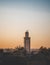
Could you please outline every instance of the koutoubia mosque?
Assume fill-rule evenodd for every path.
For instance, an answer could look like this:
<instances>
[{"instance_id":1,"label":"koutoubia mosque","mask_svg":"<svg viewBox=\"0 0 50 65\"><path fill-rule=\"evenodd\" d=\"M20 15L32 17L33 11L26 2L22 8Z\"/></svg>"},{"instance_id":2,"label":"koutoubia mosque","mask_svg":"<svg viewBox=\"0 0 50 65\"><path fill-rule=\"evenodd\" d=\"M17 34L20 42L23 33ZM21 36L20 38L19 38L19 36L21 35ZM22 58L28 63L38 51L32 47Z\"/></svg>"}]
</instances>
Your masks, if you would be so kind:
<instances>
[{"instance_id":1,"label":"koutoubia mosque","mask_svg":"<svg viewBox=\"0 0 50 65\"><path fill-rule=\"evenodd\" d=\"M30 51L30 41L29 32L27 30L25 33L24 42L24 46L25 50L29 53Z\"/></svg>"}]
</instances>

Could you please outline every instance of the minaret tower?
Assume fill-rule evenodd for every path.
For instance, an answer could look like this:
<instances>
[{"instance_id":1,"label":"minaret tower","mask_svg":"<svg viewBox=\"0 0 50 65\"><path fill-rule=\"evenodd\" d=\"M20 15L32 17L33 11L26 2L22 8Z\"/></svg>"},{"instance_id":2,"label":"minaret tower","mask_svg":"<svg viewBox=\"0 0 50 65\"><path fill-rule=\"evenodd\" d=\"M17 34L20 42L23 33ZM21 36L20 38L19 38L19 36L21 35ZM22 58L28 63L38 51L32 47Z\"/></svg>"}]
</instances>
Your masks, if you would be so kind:
<instances>
[{"instance_id":1,"label":"minaret tower","mask_svg":"<svg viewBox=\"0 0 50 65\"><path fill-rule=\"evenodd\" d=\"M24 42L24 46L25 50L29 53L30 51L30 41L29 32L27 30L25 33Z\"/></svg>"}]
</instances>

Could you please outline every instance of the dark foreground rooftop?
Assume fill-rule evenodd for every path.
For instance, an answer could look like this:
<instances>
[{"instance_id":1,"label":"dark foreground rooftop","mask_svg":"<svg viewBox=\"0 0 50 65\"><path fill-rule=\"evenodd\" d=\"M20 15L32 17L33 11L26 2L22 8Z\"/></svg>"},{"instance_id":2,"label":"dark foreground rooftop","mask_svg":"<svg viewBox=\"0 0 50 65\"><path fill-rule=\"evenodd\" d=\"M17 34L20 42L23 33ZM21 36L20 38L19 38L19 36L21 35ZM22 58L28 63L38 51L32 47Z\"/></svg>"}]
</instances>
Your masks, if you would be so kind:
<instances>
[{"instance_id":1,"label":"dark foreground rooftop","mask_svg":"<svg viewBox=\"0 0 50 65\"><path fill-rule=\"evenodd\" d=\"M10 56L4 56L0 57L0 65L50 65L50 57L45 57L43 54L41 55L36 54L38 55L28 56L22 56L24 57L20 56L12 56L14 55Z\"/></svg>"}]
</instances>

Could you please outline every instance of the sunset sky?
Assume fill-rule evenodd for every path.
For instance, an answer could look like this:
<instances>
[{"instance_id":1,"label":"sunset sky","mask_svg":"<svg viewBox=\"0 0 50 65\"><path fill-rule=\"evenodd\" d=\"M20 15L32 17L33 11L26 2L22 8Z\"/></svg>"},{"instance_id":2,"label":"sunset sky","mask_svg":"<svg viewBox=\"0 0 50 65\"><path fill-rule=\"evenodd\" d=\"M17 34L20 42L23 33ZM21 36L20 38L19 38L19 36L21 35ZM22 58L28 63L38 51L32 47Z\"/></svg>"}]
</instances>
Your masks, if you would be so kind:
<instances>
[{"instance_id":1,"label":"sunset sky","mask_svg":"<svg viewBox=\"0 0 50 65\"><path fill-rule=\"evenodd\" d=\"M31 38L31 48L40 48L42 46L46 47L50 47L50 18L49 20L50 12L50 1L48 0L0 0L0 48L14 48L20 45L20 46L24 46L24 41L25 31L28 30L30 35L29 35Z\"/></svg>"}]
</instances>

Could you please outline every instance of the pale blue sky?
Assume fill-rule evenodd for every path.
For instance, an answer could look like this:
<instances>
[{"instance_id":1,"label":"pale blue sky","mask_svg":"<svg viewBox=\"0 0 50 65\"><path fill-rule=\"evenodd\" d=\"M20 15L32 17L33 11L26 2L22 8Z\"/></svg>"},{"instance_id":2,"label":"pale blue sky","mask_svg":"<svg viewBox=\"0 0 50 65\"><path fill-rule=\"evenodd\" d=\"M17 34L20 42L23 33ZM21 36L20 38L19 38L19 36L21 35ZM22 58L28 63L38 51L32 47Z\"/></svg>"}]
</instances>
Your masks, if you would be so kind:
<instances>
[{"instance_id":1,"label":"pale blue sky","mask_svg":"<svg viewBox=\"0 0 50 65\"><path fill-rule=\"evenodd\" d=\"M27 30L29 30L31 38L33 39L31 41L33 42L31 42L34 47L36 47L36 45L40 45L38 47L44 44L41 44L41 43L45 42L46 44L43 45L46 46L47 46L48 43L48 47L50 44L49 45L50 40L49 42L48 38L50 34L49 32L50 28L49 30L50 25L49 27L50 23L49 21L50 11L50 3L49 5L50 1L48 0L0 0L0 39L5 39L3 38L8 39L14 38L12 39L18 39L18 42L20 39L21 42L21 44L19 41L19 45L21 45L22 42L22 46L23 44L22 40L23 42L22 38L23 40L24 34L24 32ZM47 38L47 42L46 41ZM1 45L1 41L0 43ZM38 42L39 41L41 42Z\"/></svg>"}]
</instances>

